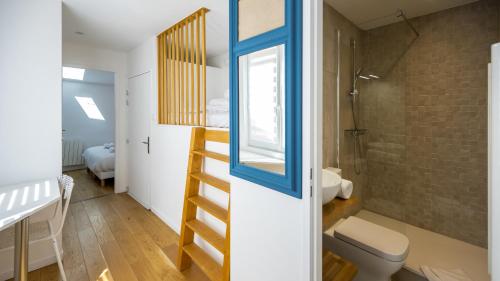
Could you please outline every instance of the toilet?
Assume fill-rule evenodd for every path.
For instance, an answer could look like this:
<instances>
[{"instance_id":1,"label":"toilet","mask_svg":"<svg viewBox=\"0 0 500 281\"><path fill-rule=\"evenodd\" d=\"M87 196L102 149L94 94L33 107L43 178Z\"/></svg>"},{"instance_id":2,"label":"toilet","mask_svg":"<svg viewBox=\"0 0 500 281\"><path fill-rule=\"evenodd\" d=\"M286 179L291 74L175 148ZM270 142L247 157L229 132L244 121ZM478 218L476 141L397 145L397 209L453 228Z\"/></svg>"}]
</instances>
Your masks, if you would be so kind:
<instances>
[{"instance_id":1,"label":"toilet","mask_svg":"<svg viewBox=\"0 0 500 281\"><path fill-rule=\"evenodd\" d=\"M334 253L351 262L359 269L354 281L390 281L392 275L402 268L409 253L409 240L405 235L389 229L353 216L346 219L342 219L323 234L323 246Z\"/></svg>"}]
</instances>

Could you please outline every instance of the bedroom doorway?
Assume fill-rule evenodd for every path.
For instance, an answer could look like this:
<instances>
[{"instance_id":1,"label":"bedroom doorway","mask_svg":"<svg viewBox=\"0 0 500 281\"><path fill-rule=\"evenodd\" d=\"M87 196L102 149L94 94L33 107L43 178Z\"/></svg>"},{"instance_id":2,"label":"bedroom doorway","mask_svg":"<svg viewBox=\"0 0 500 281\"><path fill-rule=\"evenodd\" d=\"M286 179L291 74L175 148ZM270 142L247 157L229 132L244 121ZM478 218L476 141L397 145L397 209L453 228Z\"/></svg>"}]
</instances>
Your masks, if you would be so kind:
<instances>
[{"instance_id":1,"label":"bedroom doorway","mask_svg":"<svg viewBox=\"0 0 500 281\"><path fill-rule=\"evenodd\" d=\"M106 195L114 191L115 149L115 76L113 72L68 66L63 66L62 89L62 162L63 172L74 178L76 186L72 201L76 202Z\"/></svg>"},{"instance_id":2,"label":"bedroom doorway","mask_svg":"<svg viewBox=\"0 0 500 281\"><path fill-rule=\"evenodd\" d=\"M129 136L128 140L129 144L129 184L128 193L136 200L145 207L149 209L151 200L150 196L150 139L151 101L150 96L152 92L152 79L151 72L147 72L129 78L128 101L128 120Z\"/></svg>"}]
</instances>

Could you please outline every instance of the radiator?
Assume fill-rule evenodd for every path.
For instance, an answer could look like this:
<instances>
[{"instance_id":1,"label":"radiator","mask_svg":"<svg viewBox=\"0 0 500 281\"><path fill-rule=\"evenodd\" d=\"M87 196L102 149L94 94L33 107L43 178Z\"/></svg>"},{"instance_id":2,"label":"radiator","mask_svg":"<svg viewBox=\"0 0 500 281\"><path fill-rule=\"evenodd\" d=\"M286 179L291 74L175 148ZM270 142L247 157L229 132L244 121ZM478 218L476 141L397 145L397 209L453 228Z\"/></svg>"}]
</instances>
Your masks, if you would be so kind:
<instances>
[{"instance_id":1,"label":"radiator","mask_svg":"<svg viewBox=\"0 0 500 281\"><path fill-rule=\"evenodd\" d=\"M62 159L63 166L68 166L83 165L84 163L84 159L82 155L84 147L83 143L81 141L77 140L63 140Z\"/></svg>"}]
</instances>

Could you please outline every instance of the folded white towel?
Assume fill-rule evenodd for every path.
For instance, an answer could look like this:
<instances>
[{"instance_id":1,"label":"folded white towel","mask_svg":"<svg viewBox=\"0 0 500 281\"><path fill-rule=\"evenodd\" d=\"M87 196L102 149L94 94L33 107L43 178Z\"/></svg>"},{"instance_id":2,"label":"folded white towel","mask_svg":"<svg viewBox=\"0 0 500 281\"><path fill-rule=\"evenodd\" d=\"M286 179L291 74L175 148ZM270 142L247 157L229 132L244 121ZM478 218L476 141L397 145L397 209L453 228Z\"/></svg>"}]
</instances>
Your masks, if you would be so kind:
<instances>
[{"instance_id":1,"label":"folded white towel","mask_svg":"<svg viewBox=\"0 0 500 281\"><path fill-rule=\"evenodd\" d=\"M462 270L458 269L448 270L432 268L424 265L425 266L421 266L421 269L425 276L429 281L472 281Z\"/></svg>"},{"instance_id":2,"label":"folded white towel","mask_svg":"<svg viewBox=\"0 0 500 281\"><path fill-rule=\"evenodd\" d=\"M229 89L226 89L224 93L224 97L227 99L229 99L229 95L230 95Z\"/></svg>"},{"instance_id":3,"label":"folded white towel","mask_svg":"<svg viewBox=\"0 0 500 281\"><path fill-rule=\"evenodd\" d=\"M337 195L337 197L339 197L343 199L348 199L351 197L353 190L353 184L351 181L344 179L342 179L341 182L341 188Z\"/></svg>"},{"instance_id":4,"label":"folded white towel","mask_svg":"<svg viewBox=\"0 0 500 281\"><path fill-rule=\"evenodd\" d=\"M229 107L229 100L226 98L214 98L216 99L212 99L209 101L209 105L216 106L224 106Z\"/></svg>"},{"instance_id":5,"label":"folded white towel","mask_svg":"<svg viewBox=\"0 0 500 281\"><path fill-rule=\"evenodd\" d=\"M229 112L229 106L225 105L212 105L208 104L206 108L208 113L216 113L214 112L221 113L225 113Z\"/></svg>"}]
</instances>

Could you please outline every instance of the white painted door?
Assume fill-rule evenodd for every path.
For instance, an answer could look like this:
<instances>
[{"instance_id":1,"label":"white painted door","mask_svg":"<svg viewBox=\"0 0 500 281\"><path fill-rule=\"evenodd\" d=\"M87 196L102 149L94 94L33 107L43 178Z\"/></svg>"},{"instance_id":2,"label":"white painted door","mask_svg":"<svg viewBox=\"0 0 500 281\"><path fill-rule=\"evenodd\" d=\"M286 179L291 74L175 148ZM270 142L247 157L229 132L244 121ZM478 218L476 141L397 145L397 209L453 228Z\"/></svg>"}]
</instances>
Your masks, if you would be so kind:
<instances>
[{"instance_id":1,"label":"white painted door","mask_svg":"<svg viewBox=\"0 0 500 281\"><path fill-rule=\"evenodd\" d=\"M129 194L146 208L150 208L150 157L149 153L150 131L150 102L152 85L151 77L151 73L148 72L143 74L129 78L128 100L129 108L128 122L129 134L129 157L128 161L129 165Z\"/></svg>"}]
</instances>

